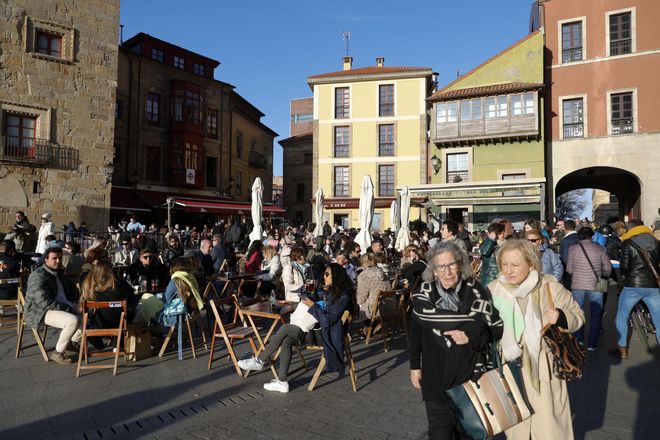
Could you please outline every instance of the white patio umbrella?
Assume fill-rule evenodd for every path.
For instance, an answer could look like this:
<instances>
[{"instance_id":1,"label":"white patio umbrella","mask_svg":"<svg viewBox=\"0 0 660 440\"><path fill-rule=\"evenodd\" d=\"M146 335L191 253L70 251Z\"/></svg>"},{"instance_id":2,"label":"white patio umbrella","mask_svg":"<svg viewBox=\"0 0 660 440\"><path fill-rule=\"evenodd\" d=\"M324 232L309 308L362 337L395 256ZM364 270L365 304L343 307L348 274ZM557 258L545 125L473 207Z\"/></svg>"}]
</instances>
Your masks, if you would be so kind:
<instances>
[{"instance_id":1,"label":"white patio umbrella","mask_svg":"<svg viewBox=\"0 0 660 440\"><path fill-rule=\"evenodd\" d=\"M372 236L370 232L370 229L374 212L374 187L371 179L369 175L364 177L361 187L359 206L359 214L360 230L353 241L360 245L362 255L366 252L367 248L372 244Z\"/></svg>"},{"instance_id":2,"label":"white patio umbrella","mask_svg":"<svg viewBox=\"0 0 660 440\"><path fill-rule=\"evenodd\" d=\"M400 216L401 226L397 233L396 248L401 253L410 242L409 220L410 208L410 195L408 186L404 186L401 191L400 196L401 196L400 209L401 207Z\"/></svg>"},{"instance_id":3,"label":"white patio umbrella","mask_svg":"<svg viewBox=\"0 0 660 440\"><path fill-rule=\"evenodd\" d=\"M262 215L262 202L263 188L261 179L257 177L252 185L252 189L251 212L253 224L254 225L249 237L251 241L263 240Z\"/></svg>"},{"instance_id":4,"label":"white patio umbrella","mask_svg":"<svg viewBox=\"0 0 660 440\"><path fill-rule=\"evenodd\" d=\"M400 214L399 205L396 199L392 201L390 210L391 226L391 231L395 234L399 231L401 221Z\"/></svg>"},{"instance_id":5,"label":"white patio umbrella","mask_svg":"<svg viewBox=\"0 0 660 440\"><path fill-rule=\"evenodd\" d=\"M314 237L323 236L323 224L322 226L323 218L323 212L324 194L322 188L319 188L316 193L316 202L315 217L316 225L314 231Z\"/></svg>"}]
</instances>

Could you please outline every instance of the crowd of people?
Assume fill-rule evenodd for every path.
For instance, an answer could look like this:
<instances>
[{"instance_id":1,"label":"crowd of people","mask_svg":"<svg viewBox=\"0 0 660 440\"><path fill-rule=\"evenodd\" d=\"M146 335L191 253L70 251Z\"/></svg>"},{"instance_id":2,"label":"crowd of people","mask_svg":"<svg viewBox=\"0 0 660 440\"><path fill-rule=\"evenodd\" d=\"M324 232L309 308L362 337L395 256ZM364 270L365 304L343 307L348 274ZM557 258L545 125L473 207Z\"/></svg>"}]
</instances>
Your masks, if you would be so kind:
<instances>
[{"instance_id":1,"label":"crowd of people","mask_svg":"<svg viewBox=\"0 0 660 440\"><path fill-rule=\"evenodd\" d=\"M498 347L504 361L521 360L525 387L534 415L507 431L507 439L572 438L572 421L565 382L552 375L552 356L540 335L544 324L554 324L574 334L587 351L599 350L604 305L609 293L620 293L615 323L619 342L609 353L624 360L628 357L628 315L635 304L644 301L655 323L660 322L660 292L657 280L660 246L651 229L635 218L626 224L615 219L599 226L584 220L558 220L553 227L530 218L518 232L507 219L495 221L483 231L470 232L454 220L444 220L439 231L414 230L405 249L396 251L393 231L374 232L371 245L365 250L354 240L358 231L324 223L322 236L315 236L313 227L266 227L263 240L249 240L249 223L236 220L198 229L176 226L165 234L163 243L150 237L147 230L134 217L112 233L116 238L96 240L83 254L73 236L56 239L50 215L43 215L41 229L30 228L23 213L16 212L16 226L0 245L0 277L27 277L25 321L29 327L48 326L62 328L52 359L61 364L72 362L71 355L79 353L81 299L127 300L131 322L144 322L160 330L173 324L178 315L204 309L203 289L210 281L219 293L224 291L226 281L217 280L222 274L233 270L261 280L262 291L305 308L317 324L310 328L298 321L282 326L259 355L239 362L243 370L260 370L271 361L271 356L281 348L278 377L264 386L268 391L289 392L287 377L293 347L306 344L324 345L328 371L342 371L344 367L341 317L347 309L360 325L369 324L379 291L402 287L411 292L410 377L413 387L420 388L427 408L430 438L459 438L461 429L443 391L483 374L492 345ZM118 315L108 312L94 316L92 326L115 326ZM20 252L35 233L37 255L31 258ZM15 286L1 285L0 298L16 296ZM97 339L91 343L100 350L108 341ZM585 323L585 307L589 308L589 322Z\"/></svg>"}]
</instances>

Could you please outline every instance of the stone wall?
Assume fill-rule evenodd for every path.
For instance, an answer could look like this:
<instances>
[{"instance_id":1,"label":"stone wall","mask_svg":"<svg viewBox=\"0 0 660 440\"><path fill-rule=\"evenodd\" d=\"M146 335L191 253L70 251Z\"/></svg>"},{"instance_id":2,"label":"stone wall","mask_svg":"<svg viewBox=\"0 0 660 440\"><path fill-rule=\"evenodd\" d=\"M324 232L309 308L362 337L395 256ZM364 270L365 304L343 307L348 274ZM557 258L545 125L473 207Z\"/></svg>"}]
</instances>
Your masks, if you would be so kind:
<instances>
[{"instance_id":1,"label":"stone wall","mask_svg":"<svg viewBox=\"0 0 660 440\"><path fill-rule=\"evenodd\" d=\"M86 222L90 231L106 227L109 213L113 153L115 92L116 86L119 0L54 1L30 0L15 0L2 5L0 16L0 77L4 78L0 92L0 119L11 113L36 119L34 135L49 153L66 154L67 161L39 161L29 157L10 161L4 156L0 156L0 187L5 194L0 200L0 231L6 231L14 223L14 212L18 209L25 211L30 221L38 225L38 217L45 212L51 212L57 228L69 221ZM59 36L62 44L61 54L52 56L37 53L39 32Z\"/></svg>"}]
</instances>

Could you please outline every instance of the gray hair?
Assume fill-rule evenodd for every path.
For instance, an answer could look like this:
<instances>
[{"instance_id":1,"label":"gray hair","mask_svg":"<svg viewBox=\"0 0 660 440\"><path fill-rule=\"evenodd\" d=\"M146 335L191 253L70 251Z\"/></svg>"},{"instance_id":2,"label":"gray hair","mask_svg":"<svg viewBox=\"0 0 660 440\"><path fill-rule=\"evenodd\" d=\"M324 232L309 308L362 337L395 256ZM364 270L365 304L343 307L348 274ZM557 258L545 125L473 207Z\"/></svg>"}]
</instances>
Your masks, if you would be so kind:
<instances>
[{"instance_id":1,"label":"gray hair","mask_svg":"<svg viewBox=\"0 0 660 440\"><path fill-rule=\"evenodd\" d=\"M450 252L456 261L460 273L461 279L465 280L472 277L473 273L470 261L466 251L452 241L444 241L446 242L441 242L428 251L426 258L428 264L422 275L422 279L426 282L431 282L435 280L435 275L433 271L433 266L432 262L435 257L443 253Z\"/></svg>"}]
</instances>

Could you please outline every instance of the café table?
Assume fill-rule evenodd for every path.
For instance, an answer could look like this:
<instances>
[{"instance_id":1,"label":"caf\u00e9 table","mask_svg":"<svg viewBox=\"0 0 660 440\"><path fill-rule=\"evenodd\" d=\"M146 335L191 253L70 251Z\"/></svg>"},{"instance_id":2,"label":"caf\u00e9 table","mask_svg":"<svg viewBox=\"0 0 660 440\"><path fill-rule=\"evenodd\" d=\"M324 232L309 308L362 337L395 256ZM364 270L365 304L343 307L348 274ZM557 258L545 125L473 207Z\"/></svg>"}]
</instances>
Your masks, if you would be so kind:
<instances>
[{"instance_id":1,"label":"caf\u00e9 table","mask_svg":"<svg viewBox=\"0 0 660 440\"><path fill-rule=\"evenodd\" d=\"M219 281L224 283L224 288L223 286L222 292L217 292L219 297L224 297L226 292L230 285L234 287L232 291L237 291L238 285L243 280L252 280L256 279L255 274L227 272L222 273L212 277L212 281Z\"/></svg>"},{"instance_id":2,"label":"caf\u00e9 table","mask_svg":"<svg viewBox=\"0 0 660 440\"><path fill-rule=\"evenodd\" d=\"M292 313L296 308L298 303L283 301L276 301L274 308L269 302L261 302L240 308L239 313L247 318L253 330L260 345L257 351L258 354L264 351L267 343L278 323L285 324L286 322L284 318ZM263 338L259 332L259 330L254 321L255 317L261 318L265 320L270 320L271 324ZM277 379L277 374L272 361L269 367Z\"/></svg>"}]
</instances>

